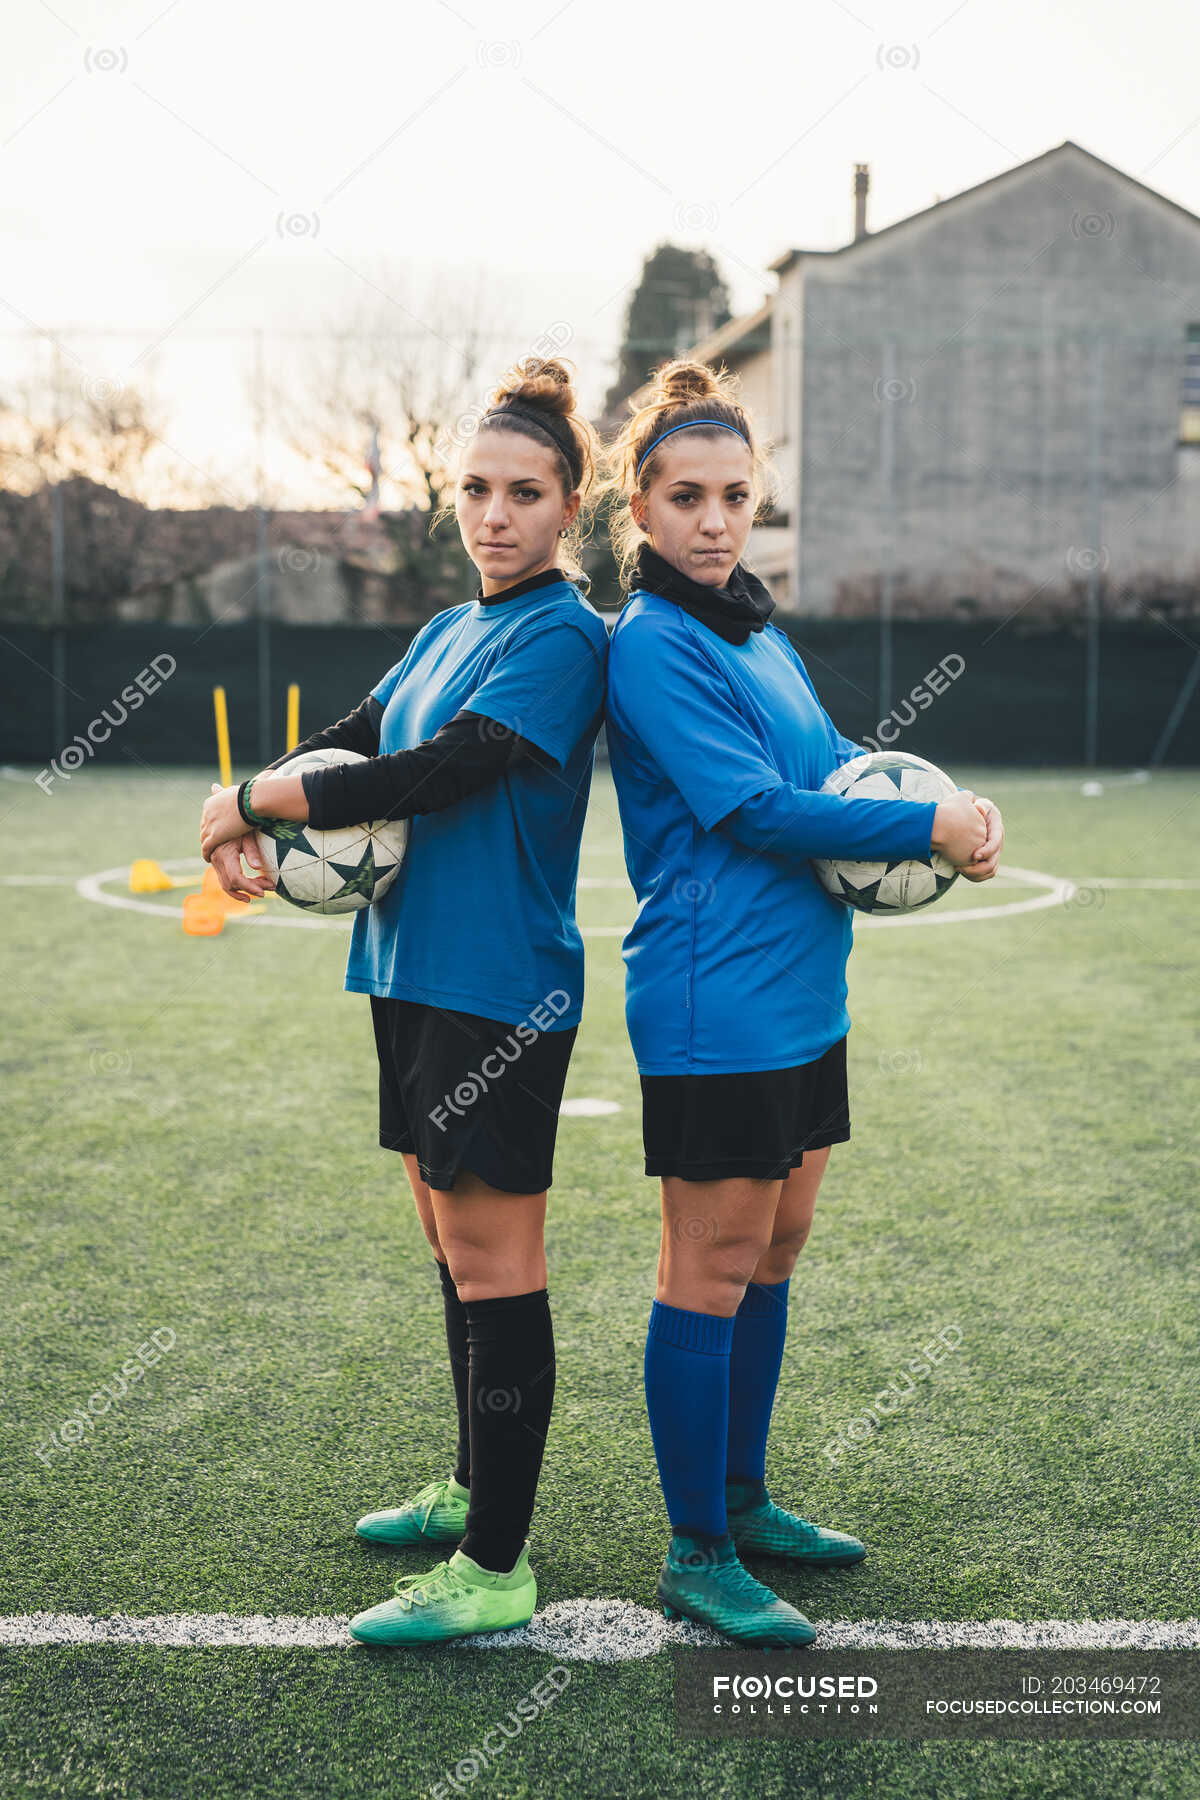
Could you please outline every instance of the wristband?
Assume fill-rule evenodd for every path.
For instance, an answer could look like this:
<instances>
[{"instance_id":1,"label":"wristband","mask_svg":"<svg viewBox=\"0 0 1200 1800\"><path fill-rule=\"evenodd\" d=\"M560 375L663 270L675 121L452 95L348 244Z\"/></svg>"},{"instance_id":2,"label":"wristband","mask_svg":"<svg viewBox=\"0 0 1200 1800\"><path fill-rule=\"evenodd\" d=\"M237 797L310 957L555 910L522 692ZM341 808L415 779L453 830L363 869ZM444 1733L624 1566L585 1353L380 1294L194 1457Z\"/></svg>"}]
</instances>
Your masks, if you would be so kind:
<instances>
[{"instance_id":1,"label":"wristband","mask_svg":"<svg viewBox=\"0 0 1200 1800\"><path fill-rule=\"evenodd\" d=\"M250 791L256 777L251 777L240 785L237 791L237 804L240 813L246 823L258 828L264 828L273 823L270 819L253 811L250 802Z\"/></svg>"},{"instance_id":2,"label":"wristband","mask_svg":"<svg viewBox=\"0 0 1200 1800\"><path fill-rule=\"evenodd\" d=\"M242 817L247 823L276 840L288 844L295 842L303 836L305 829L304 823L279 817L264 816L254 812L248 795L256 776L240 785L238 790L237 801Z\"/></svg>"}]
</instances>

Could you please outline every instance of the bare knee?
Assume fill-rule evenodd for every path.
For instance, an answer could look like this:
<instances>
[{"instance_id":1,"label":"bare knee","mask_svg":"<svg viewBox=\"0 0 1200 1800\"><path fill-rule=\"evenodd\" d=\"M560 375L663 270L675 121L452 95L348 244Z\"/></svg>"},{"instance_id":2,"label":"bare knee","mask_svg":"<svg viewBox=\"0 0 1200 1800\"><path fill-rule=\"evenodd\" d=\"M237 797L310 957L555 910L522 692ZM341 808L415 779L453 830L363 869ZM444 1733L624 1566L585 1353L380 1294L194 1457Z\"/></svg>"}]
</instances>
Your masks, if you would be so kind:
<instances>
[{"instance_id":1,"label":"bare knee","mask_svg":"<svg viewBox=\"0 0 1200 1800\"><path fill-rule=\"evenodd\" d=\"M544 1250L539 1246L513 1246L487 1245L465 1240L443 1233L443 1253L462 1302L537 1292L548 1285Z\"/></svg>"},{"instance_id":2,"label":"bare knee","mask_svg":"<svg viewBox=\"0 0 1200 1800\"><path fill-rule=\"evenodd\" d=\"M812 1222L810 1218L774 1235L764 1251L755 1270L754 1279L756 1283L775 1285L790 1278L800 1254L808 1238Z\"/></svg>"},{"instance_id":3,"label":"bare knee","mask_svg":"<svg viewBox=\"0 0 1200 1800\"><path fill-rule=\"evenodd\" d=\"M543 1234L546 1195L520 1196L491 1192L476 1181L463 1182L463 1193L437 1193L434 1200L439 1238L453 1279L464 1302L536 1292L548 1285Z\"/></svg>"},{"instance_id":4,"label":"bare knee","mask_svg":"<svg viewBox=\"0 0 1200 1800\"><path fill-rule=\"evenodd\" d=\"M461 1298L480 1297L480 1283L487 1271L489 1260L488 1245L448 1229L443 1225L441 1236L443 1254Z\"/></svg>"},{"instance_id":5,"label":"bare knee","mask_svg":"<svg viewBox=\"0 0 1200 1800\"><path fill-rule=\"evenodd\" d=\"M747 1231L722 1236L709 1245L675 1244L669 1235L664 1241L659 1274L658 1300L683 1309L730 1317L737 1311L749 1281L756 1277L756 1270L770 1242L765 1233Z\"/></svg>"}]
</instances>

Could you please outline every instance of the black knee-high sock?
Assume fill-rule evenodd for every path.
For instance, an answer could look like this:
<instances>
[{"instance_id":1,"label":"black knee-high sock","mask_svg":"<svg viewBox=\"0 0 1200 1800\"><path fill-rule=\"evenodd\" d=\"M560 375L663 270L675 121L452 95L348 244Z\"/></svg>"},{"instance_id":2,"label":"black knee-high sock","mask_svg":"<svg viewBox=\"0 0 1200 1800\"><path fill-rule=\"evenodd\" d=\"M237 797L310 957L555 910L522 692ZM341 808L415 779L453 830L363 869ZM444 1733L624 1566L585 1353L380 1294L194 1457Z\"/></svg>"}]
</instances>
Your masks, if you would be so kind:
<instances>
[{"instance_id":1,"label":"black knee-high sock","mask_svg":"<svg viewBox=\"0 0 1200 1800\"><path fill-rule=\"evenodd\" d=\"M470 1486L469 1401L469 1346L466 1308L460 1298L447 1264L439 1261L437 1265L444 1298L445 1326L457 1408L458 1436L454 1479L465 1488Z\"/></svg>"},{"instance_id":2,"label":"black knee-high sock","mask_svg":"<svg viewBox=\"0 0 1200 1800\"><path fill-rule=\"evenodd\" d=\"M553 1331L546 1288L532 1293L466 1302L470 1350L470 1430L471 1496L462 1551L485 1569L507 1572L513 1568L524 1545L532 1513L552 1406L556 1373Z\"/></svg>"}]
</instances>

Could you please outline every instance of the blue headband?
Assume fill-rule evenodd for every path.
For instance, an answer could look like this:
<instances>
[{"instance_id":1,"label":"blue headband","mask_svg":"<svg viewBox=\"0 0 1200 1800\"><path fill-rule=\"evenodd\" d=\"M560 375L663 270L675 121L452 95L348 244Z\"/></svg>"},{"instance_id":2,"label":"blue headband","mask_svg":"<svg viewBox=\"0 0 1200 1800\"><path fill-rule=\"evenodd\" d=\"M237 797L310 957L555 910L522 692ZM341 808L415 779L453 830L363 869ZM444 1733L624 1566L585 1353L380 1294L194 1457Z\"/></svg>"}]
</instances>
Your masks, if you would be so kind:
<instances>
[{"instance_id":1,"label":"blue headband","mask_svg":"<svg viewBox=\"0 0 1200 1800\"><path fill-rule=\"evenodd\" d=\"M708 425L715 426L735 432L749 446L749 440L739 428L722 420L708 419L699 419L686 422L660 434L650 445L639 460L635 472L635 480L640 474L641 468L652 451L666 438L681 430L700 425Z\"/></svg>"}]
</instances>

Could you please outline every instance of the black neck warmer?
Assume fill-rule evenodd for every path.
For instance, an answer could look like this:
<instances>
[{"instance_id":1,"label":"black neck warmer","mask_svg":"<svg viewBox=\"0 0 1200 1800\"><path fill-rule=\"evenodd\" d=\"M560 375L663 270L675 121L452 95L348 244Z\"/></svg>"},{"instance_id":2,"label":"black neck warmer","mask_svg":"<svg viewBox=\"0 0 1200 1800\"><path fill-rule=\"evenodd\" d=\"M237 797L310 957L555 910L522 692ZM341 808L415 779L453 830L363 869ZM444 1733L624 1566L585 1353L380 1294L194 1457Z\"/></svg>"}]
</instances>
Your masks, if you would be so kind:
<instances>
[{"instance_id":1,"label":"black neck warmer","mask_svg":"<svg viewBox=\"0 0 1200 1800\"><path fill-rule=\"evenodd\" d=\"M568 579L561 569L555 567L526 578L489 596L484 595L481 587L476 589L475 598L480 605L486 606L511 599L540 587L564 582Z\"/></svg>"},{"instance_id":2,"label":"black neck warmer","mask_svg":"<svg viewBox=\"0 0 1200 1800\"><path fill-rule=\"evenodd\" d=\"M639 546L631 588L641 587L672 601L728 642L739 645L747 643L751 632L762 631L776 604L764 583L738 561L723 587L711 587L697 582L660 556L646 541Z\"/></svg>"}]
</instances>

